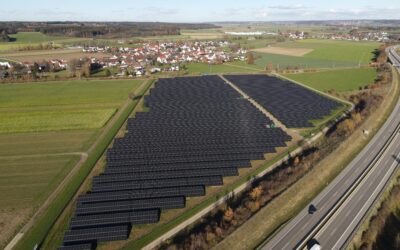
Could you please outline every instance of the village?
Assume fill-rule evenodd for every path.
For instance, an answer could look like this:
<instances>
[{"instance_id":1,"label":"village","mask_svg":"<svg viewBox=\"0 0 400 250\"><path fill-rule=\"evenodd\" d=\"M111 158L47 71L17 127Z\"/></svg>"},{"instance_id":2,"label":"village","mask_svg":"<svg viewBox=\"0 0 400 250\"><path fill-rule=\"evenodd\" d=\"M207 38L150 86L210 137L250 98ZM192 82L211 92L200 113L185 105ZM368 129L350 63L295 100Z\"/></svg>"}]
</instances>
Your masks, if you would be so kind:
<instances>
[{"instance_id":1,"label":"village","mask_svg":"<svg viewBox=\"0 0 400 250\"><path fill-rule=\"evenodd\" d=\"M49 60L22 62L0 61L0 79L36 79L51 76L59 78L80 77L119 77L119 78L148 76L162 72L176 72L186 70L188 64L195 63L201 63L211 65L216 65L234 61L247 61L249 49L243 48L230 39L222 40L200 40L196 41L188 40L142 42L133 46L127 46L123 43L112 46L99 45L95 46L87 45L70 46L65 49L82 51L80 57L66 59L60 54ZM302 31L288 31L275 33L271 32L224 32L232 37L240 37L245 40L251 40L262 39L266 36L281 38L285 40L296 40L313 39L359 41L372 41L385 42L400 39L385 32L361 32L355 27L349 32L335 32L323 34L312 34Z\"/></svg>"},{"instance_id":2,"label":"village","mask_svg":"<svg viewBox=\"0 0 400 250\"><path fill-rule=\"evenodd\" d=\"M229 47L230 43L227 41L176 41L172 42L149 42L143 43L138 47L87 46L74 47L74 49L78 48L90 56L68 60L60 58L39 62L23 62L19 64L10 62L2 62L0 65L0 78L5 78L8 76L18 76L48 72L57 72L66 70L72 75L86 67L92 72L97 72L100 70L106 71L105 76L124 77L139 77L160 72L178 71L188 63L223 64L221 63L237 60L244 61L246 58L247 50L240 48L234 51ZM92 56L95 52L96 56ZM14 70L10 71L11 67Z\"/></svg>"}]
</instances>

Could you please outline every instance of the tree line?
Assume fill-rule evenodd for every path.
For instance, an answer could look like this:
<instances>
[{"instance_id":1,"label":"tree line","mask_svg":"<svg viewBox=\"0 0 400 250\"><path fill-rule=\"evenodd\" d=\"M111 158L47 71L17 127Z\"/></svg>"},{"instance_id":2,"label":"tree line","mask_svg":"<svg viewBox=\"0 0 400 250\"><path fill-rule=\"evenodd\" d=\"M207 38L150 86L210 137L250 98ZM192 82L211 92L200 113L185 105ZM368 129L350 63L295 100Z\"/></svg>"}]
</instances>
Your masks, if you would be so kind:
<instances>
[{"instance_id":1,"label":"tree line","mask_svg":"<svg viewBox=\"0 0 400 250\"><path fill-rule=\"evenodd\" d=\"M65 36L90 38L94 37L113 38L121 37L144 36L171 35L179 35L181 29L205 29L219 27L212 24L207 24L203 23L199 24L191 23L170 23L148 22L0 22L0 32L5 31L6 34L13 34L19 32L39 32L50 35L60 35Z\"/></svg>"}]
</instances>

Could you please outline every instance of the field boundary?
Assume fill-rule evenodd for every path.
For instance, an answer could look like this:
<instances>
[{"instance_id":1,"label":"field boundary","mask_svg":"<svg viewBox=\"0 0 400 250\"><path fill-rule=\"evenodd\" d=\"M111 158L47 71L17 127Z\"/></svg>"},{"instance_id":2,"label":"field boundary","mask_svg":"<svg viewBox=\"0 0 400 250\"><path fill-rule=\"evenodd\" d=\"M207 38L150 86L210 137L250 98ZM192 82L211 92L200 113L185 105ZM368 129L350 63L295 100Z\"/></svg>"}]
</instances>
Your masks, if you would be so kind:
<instances>
[{"instance_id":1,"label":"field boundary","mask_svg":"<svg viewBox=\"0 0 400 250\"><path fill-rule=\"evenodd\" d=\"M5 249L32 249L35 245L40 245L43 240L52 226L86 178L95 164L107 148L110 143L138 102L128 98L119 110L107 124L95 142L94 142L87 151L87 157L82 158L73 168L47 199L11 241ZM144 81L135 91L135 93L139 92L144 86L148 85L150 81Z\"/></svg>"}]
</instances>

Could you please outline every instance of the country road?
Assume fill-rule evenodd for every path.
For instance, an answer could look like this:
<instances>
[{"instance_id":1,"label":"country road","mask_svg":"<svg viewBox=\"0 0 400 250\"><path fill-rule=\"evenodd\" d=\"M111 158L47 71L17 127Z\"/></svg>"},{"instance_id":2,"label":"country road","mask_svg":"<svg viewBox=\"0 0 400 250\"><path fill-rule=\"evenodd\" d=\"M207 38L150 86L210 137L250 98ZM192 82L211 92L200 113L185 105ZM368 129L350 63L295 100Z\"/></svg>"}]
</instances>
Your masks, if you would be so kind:
<instances>
[{"instance_id":1,"label":"country road","mask_svg":"<svg viewBox=\"0 0 400 250\"><path fill-rule=\"evenodd\" d=\"M392 113L382 127L375 136L369 143L349 165L340 173L338 177L323 190L310 204L314 205L317 210L313 214L309 213L308 206L303 210L269 241L261 248L266 250L279 249L279 250L294 249L302 249L307 247L307 243L310 239L314 239L320 244L322 249L343 249L346 245L346 243L358 226L364 216L384 189L386 184L399 165L400 151L400 102L399 100ZM395 65L399 64L399 61L392 63ZM392 55L391 60L397 59Z\"/></svg>"}]
</instances>

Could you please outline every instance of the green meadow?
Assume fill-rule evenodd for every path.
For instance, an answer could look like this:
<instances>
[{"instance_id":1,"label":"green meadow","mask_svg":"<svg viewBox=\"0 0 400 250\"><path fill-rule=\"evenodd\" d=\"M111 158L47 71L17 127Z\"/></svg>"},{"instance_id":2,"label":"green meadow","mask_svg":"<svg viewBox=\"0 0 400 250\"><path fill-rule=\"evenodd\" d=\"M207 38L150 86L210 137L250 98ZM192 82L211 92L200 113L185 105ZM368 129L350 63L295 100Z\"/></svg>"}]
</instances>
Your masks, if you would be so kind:
<instances>
[{"instance_id":1,"label":"green meadow","mask_svg":"<svg viewBox=\"0 0 400 250\"><path fill-rule=\"evenodd\" d=\"M315 89L322 91L334 90L340 92L357 90L369 84L373 83L377 75L375 68L354 68L352 69L328 70L310 73L284 74L284 76L293 80L297 81Z\"/></svg>"},{"instance_id":2,"label":"green meadow","mask_svg":"<svg viewBox=\"0 0 400 250\"><path fill-rule=\"evenodd\" d=\"M3 232L0 236L0 248L3 248L12 235L59 184L77 163L94 142L109 121L127 100L130 94L144 82L140 80L112 80L94 81L81 80L77 81L69 81L38 83L21 83L0 85L0 195L1 199L0 210L0 228Z\"/></svg>"},{"instance_id":3,"label":"green meadow","mask_svg":"<svg viewBox=\"0 0 400 250\"><path fill-rule=\"evenodd\" d=\"M374 50L379 47L379 43L373 42L338 41L332 40L327 40L305 39L307 40L302 40L280 43L275 44L276 47L297 48L303 48L312 49L312 51L301 57L262 53L256 53L257 59L256 64L264 68L267 64L272 63L275 68L284 69L289 67L294 68L294 67L309 68L331 68L354 67L367 64L372 60Z\"/></svg>"},{"instance_id":4,"label":"green meadow","mask_svg":"<svg viewBox=\"0 0 400 250\"><path fill-rule=\"evenodd\" d=\"M115 109L85 109L87 110L72 111L68 110L60 111L33 111L27 112L0 112L0 133L34 132L80 129L98 129L104 126L105 124L115 112Z\"/></svg>"},{"instance_id":5,"label":"green meadow","mask_svg":"<svg viewBox=\"0 0 400 250\"><path fill-rule=\"evenodd\" d=\"M231 62L233 63L228 63L215 65L202 63L195 63L187 64L187 70L189 73L200 74L209 74L230 73L256 73L262 70L258 67L253 65L249 65L243 62L244 63L236 62Z\"/></svg>"},{"instance_id":6,"label":"green meadow","mask_svg":"<svg viewBox=\"0 0 400 250\"><path fill-rule=\"evenodd\" d=\"M60 45L68 43L72 43L89 40L85 38L78 38L59 36L49 36L39 32L19 32L16 34L9 34L10 37L15 39L15 41L9 42L0 42L0 50L15 50L27 46L36 46L42 44L46 44L53 41L56 45Z\"/></svg>"}]
</instances>

